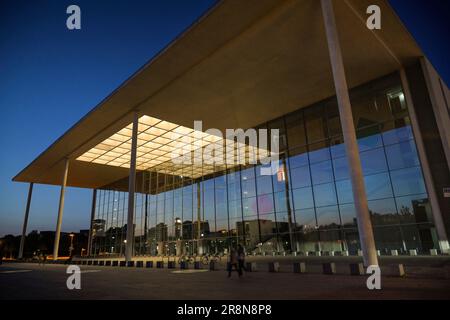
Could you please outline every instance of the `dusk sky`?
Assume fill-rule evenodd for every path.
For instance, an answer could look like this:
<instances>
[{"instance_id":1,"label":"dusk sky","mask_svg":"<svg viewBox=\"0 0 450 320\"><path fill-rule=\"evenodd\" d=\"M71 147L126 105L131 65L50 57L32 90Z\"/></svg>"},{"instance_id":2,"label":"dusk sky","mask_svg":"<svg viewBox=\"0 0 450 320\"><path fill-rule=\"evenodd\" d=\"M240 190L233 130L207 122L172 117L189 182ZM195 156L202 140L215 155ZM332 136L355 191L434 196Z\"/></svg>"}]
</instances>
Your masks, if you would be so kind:
<instances>
[{"instance_id":1,"label":"dusk sky","mask_svg":"<svg viewBox=\"0 0 450 320\"><path fill-rule=\"evenodd\" d=\"M115 1L100 0L56 1L44 1L0 0L0 104L2 132L0 136L1 149L0 172L0 237L6 234L20 234L22 226L28 188L28 184L11 182L12 177L25 167L69 128L102 100L214 4L215 0ZM390 0L391 4L446 82L450 85L450 66L448 59L450 51L449 34L449 0L443 0ZM60 188L55 186L35 185L31 207L28 230L55 230ZM73 188L67 189L62 231L75 231L88 228L92 190ZM66 28L66 8L71 4L80 5L82 12L82 30L70 31Z\"/></svg>"}]
</instances>

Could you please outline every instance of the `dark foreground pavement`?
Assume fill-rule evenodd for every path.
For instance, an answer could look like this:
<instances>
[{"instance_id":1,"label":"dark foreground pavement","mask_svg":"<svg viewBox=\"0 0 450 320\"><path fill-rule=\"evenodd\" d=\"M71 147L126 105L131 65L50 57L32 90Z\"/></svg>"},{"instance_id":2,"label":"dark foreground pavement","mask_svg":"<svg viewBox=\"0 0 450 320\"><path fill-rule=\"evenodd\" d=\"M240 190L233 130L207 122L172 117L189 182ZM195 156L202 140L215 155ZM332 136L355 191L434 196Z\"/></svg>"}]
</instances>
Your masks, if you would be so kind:
<instances>
[{"instance_id":1,"label":"dark foreground pavement","mask_svg":"<svg viewBox=\"0 0 450 320\"><path fill-rule=\"evenodd\" d=\"M429 277L425 276L401 278L382 276L382 289L369 291L366 287L366 276L306 274L255 272L247 274L240 280L235 272L230 280L224 271L198 271L190 270L183 272L165 269L147 269L87 266L81 266L81 290L68 290L66 286L67 276L66 271L67 265L49 265L41 266L29 263L8 263L0 266L0 299L164 299L282 299L450 299L450 279L446 277Z\"/></svg>"}]
</instances>

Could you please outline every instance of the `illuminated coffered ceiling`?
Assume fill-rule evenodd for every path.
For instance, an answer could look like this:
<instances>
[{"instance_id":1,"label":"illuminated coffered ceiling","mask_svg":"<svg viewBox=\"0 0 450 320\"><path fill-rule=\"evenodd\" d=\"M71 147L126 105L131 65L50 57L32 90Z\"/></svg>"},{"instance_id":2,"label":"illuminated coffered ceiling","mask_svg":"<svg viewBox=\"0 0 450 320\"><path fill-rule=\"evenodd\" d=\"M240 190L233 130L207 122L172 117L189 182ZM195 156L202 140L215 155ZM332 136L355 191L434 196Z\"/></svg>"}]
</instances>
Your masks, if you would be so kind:
<instances>
[{"instance_id":1,"label":"illuminated coffered ceiling","mask_svg":"<svg viewBox=\"0 0 450 320\"><path fill-rule=\"evenodd\" d=\"M136 169L154 171L195 178L226 169L225 160L227 156L234 159L243 152L247 163L251 152L257 154L264 151L239 142L234 142L233 149L226 153L225 145L232 141L219 136L213 135L149 116L145 115L139 118L138 125ZM129 168L132 133L132 124L128 125L77 158L77 160L111 166ZM223 160L212 163L204 159L203 152L208 146L215 149L222 148L223 152ZM237 164L228 164L228 168Z\"/></svg>"}]
</instances>

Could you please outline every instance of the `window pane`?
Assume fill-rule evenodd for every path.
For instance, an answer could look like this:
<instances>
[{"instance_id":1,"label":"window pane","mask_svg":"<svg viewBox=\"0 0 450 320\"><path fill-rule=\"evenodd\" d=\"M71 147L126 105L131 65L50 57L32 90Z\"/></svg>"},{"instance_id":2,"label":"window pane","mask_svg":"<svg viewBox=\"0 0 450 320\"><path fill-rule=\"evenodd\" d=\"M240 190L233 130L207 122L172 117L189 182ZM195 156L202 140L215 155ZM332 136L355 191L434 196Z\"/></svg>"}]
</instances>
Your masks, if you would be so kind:
<instances>
[{"instance_id":1,"label":"window pane","mask_svg":"<svg viewBox=\"0 0 450 320\"><path fill-rule=\"evenodd\" d=\"M304 125L303 120L302 112L300 111L287 116L286 118L287 134L289 146L290 147L305 145L306 143L306 138Z\"/></svg>"},{"instance_id":2,"label":"window pane","mask_svg":"<svg viewBox=\"0 0 450 320\"><path fill-rule=\"evenodd\" d=\"M366 128L359 130L358 129L357 135L359 150L360 152L380 147L382 146L382 139L380 133L379 135L379 130L378 126L371 126L373 127Z\"/></svg>"},{"instance_id":3,"label":"window pane","mask_svg":"<svg viewBox=\"0 0 450 320\"><path fill-rule=\"evenodd\" d=\"M395 195L397 196L410 195L422 193L426 193L426 191L420 167L415 167L411 168L392 171L391 174L392 181Z\"/></svg>"},{"instance_id":4,"label":"window pane","mask_svg":"<svg viewBox=\"0 0 450 320\"><path fill-rule=\"evenodd\" d=\"M261 176L257 178L257 191L258 195L261 195L270 193L274 192L272 190L272 176Z\"/></svg>"},{"instance_id":5,"label":"window pane","mask_svg":"<svg viewBox=\"0 0 450 320\"><path fill-rule=\"evenodd\" d=\"M420 165L416 150L416 148L413 140L408 141L392 145L386 147L386 152L389 166L390 170L392 170L410 167L416 166Z\"/></svg>"},{"instance_id":6,"label":"window pane","mask_svg":"<svg viewBox=\"0 0 450 320\"><path fill-rule=\"evenodd\" d=\"M274 211L273 196L272 194L267 194L259 196L258 197L258 204L259 214L262 215L275 212Z\"/></svg>"},{"instance_id":7,"label":"window pane","mask_svg":"<svg viewBox=\"0 0 450 320\"><path fill-rule=\"evenodd\" d=\"M341 204L349 203L353 203L353 197L351 181L347 179L347 180L336 181L336 186L338 197L338 202Z\"/></svg>"},{"instance_id":8,"label":"window pane","mask_svg":"<svg viewBox=\"0 0 450 320\"><path fill-rule=\"evenodd\" d=\"M313 190L314 190L314 195L315 203L317 207L333 205L337 204L336 203L336 195L334 185L335 184L329 183L328 184L316 185Z\"/></svg>"},{"instance_id":9,"label":"window pane","mask_svg":"<svg viewBox=\"0 0 450 320\"><path fill-rule=\"evenodd\" d=\"M243 199L243 210L244 216L256 216L257 214L257 208L256 201L256 197L250 197L252 198L247 198Z\"/></svg>"},{"instance_id":10,"label":"window pane","mask_svg":"<svg viewBox=\"0 0 450 320\"><path fill-rule=\"evenodd\" d=\"M387 198L392 197L392 191L391 187L388 173L381 173L383 174L372 175L364 178L365 182L367 197L368 200L373 200Z\"/></svg>"},{"instance_id":11,"label":"window pane","mask_svg":"<svg viewBox=\"0 0 450 320\"><path fill-rule=\"evenodd\" d=\"M293 150L290 150L289 154L290 154L289 162L289 166L292 168L301 167L299 166L309 165L308 154L305 146L302 148L297 148Z\"/></svg>"},{"instance_id":12,"label":"window pane","mask_svg":"<svg viewBox=\"0 0 450 320\"><path fill-rule=\"evenodd\" d=\"M333 179L333 174L332 170L331 161L323 161L325 162L321 162L311 165L311 172L313 184L320 184L332 181Z\"/></svg>"},{"instance_id":13,"label":"window pane","mask_svg":"<svg viewBox=\"0 0 450 320\"><path fill-rule=\"evenodd\" d=\"M414 223L425 223L433 221L431 207L427 194L422 194L418 195L401 197L396 198L401 223L407 224Z\"/></svg>"},{"instance_id":14,"label":"window pane","mask_svg":"<svg viewBox=\"0 0 450 320\"><path fill-rule=\"evenodd\" d=\"M334 170L335 180L350 179L348 165L348 161L347 157L340 157L342 158L334 159L333 162Z\"/></svg>"},{"instance_id":15,"label":"window pane","mask_svg":"<svg viewBox=\"0 0 450 320\"><path fill-rule=\"evenodd\" d=\"M387 145L394 144L399 142L413 139L413 136L411 126L408 125L403 127L390 129L383 133L383 140L385 145ZM393 123L392 126L396 126Z\"/></svg>"},{"instance_id":16,"label":"window pane","mask_svg":"<svg viewBox=\"0 0 450 320\"><path fill-rule=\"evenodd\" d=\"M318 208L316 211L319 228L336 228L340 225L338 209L337 206L328 206L330 207L326 207Z\"/></svg>"},{"instance_id":17,"label":"window pane","mask_svg":"<svg viewBox=\"0 0 450 320\"><path fill-rule=\"evenodd\" d=\"M307 133L308 143L316 142L317 141L324 140L327 136L326 119L322 105L317 105L309 108L304 111L305 122Z\"/></svg>"},{"instance_id":18,"label":"window pane","mask_svg":"<svg viewBox=\"0 0 450 320\"><path fill-rule=\"evenodd\" d=\"M328 143L324 141L324 142L317 143L310 145L309 146L309 159L310 163L313 163L322 161L330 159L330 152L328 147Z\"/></svg>"},{"instance_id":19,"label":"window pane","mask_svg":"<svg viewBox=\"0 0 450 320\"><path fill-rule=\"evenodd\" d=\"M386 157L382 148L372 150L363 152L360 155L361 163L364 175L368 175L387 171Z\"/></svg>"},{"instance_id":20,"label":"window pane","mask_svg":"<svg viewBox=\"0 0 450 320\"><path fill-rule=\"evenodd\" d=\"M302 166L304 167L294 168L296 169L291 169L291 180L292 188L297 188L309 186L311 185L309 167L307 166Z\"/></svg>"},{"instance_id":21,"label":"window pane","mask_svg":"<svg viewBox=\"0 0 450 320\"><path fill-rule=\"evenodd\" d=\"M255 181L254 179L250 179L250 180L247 179L242 181L242 195L244 198L256 196L255 185Z\"/></svg>"},{"instance_id":22,"label":"window pane","mask_svg":"<svg viewBox=\"0 0 450 320\"><path fill-rule=\"evenodd\" d=\"M295 189L293 191L293 195L294 207L297 209L311 208L314 207L313 197L312 194L312 190L309 186L305 188Z\"/></svg>"},{"instance_id":23,"label":"window pane","mask_svg":"<svg viewBox=\"0 0 450 320\"><path fill-rule=\"evenodd\" d=\"M277 213L280 212L287 212L287 201L286 192L284 191L280 192L278 192L274 194L275 202L275 209Z\"/></svg>"},{"instance_id":24,"label":"window pane","mask_svg":"<svg viewBox=\"0 0 450 320\"><path fill-rule=\"evenodd\" d=\"M304 210L295 210L295 215L297 224L303 227L303 229L314 229L316 225L316 222L315 213L314 209L306 209Z\"/></svg>"},{"instance_id":25,"label":"window pane","mask_svg":"<svg viewBox=\"0 0 450 320\"><path fill-rule=\"evenodd\" d=\"M393 198L388 198L390 199L376 200L368 201L369 210L371 215L371 218L373 225L394 225L399 223L399 220L394 200Z\"/></svg>"},{"instance_id":26,"label":"window pane","mask_svg":"<svg viewBox=\"0 0 450 320\"><path fill-rule=\"evenodd\" d=\"M230 219L241 218L242 214L241 209L241 203L240 199L236 201L235 200L231 201L229 201L229 206L228 204L229 209L229 213Z\"/></svg>"},{"instance_id":27,"label":"window pane","mask_svg":"<svg viewBox=\"0 0 450 320\"><path fill-rule=\"evenodd\" d=\"M343 137L333 137L331 140L330 144L330 148L331 154L333 158L338 158L346 156L345 145L343 139Z\"/></svg>"},{"instance_id":28,"label":"window pane","mask_svg":"<svg viewBox=\"0 0 450 320\"><path fill-rule=\"evenodd\" d=\"M356 227L356 211L354 205L355 204L345 204L339 206L340 213L341 215L342 225L344 228L355 227Z\"/></svg>"}]
</instances>

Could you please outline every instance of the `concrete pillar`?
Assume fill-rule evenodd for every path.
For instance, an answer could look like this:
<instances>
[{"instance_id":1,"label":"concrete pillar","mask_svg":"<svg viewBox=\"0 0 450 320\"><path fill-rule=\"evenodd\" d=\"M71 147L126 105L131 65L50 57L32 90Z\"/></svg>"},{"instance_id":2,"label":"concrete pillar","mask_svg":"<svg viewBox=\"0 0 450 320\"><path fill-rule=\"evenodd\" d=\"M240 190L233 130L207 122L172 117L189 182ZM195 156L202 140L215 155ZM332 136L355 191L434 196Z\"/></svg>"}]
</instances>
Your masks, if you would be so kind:
<instances>
[{"instance_id":1,"label":"concrete pillar","mask_svg":"<svg viewBox=\"0 0 450 320\"><path fill-rule=\"evenodd\" d=\"M58 258L59 245L61 228L65 196L65 191L67 180L69 165L69 159L65 158L65 167L63 175L63 179L61 187L59 205L57 223L54 243L53 260L57 260Z\"/></svg>"},{"instance_id":2,"label":"concrete pillar","mask_svg":"<svg viewBox=\"0 0 450 320\"><path fill-rule=\"evenodd\" d=\"M29 189L28 194L26 207L24 220L23 225L22 233L19 250L18 259L22 259L23 257L23 253L25 241L27 226L31 201L32 194L33 188L34 183L30 183L29 185Z\"/></svg>"},{"instance_id":3,"label":"concrete pillar","mask_svg":"<svg viewBox=\"0 0 450 320\"><path fill-rule=\"evenodd\" d=\"M346 78L333 9L332 0L321 0L322 9L331 63L336 94L339 108L340 118L345 145L346 153L349 164L352 188L360 240L363 253L363 258L365 266L374 265L378 265L373 231L368 206L358 147L352 113Z\"/></svg>"},{"instance_id":4,"label":"concrete pillar","mask_svg":"<svg viewBox=\"0 0 450 320\"><path fill-rule=\"evenodd\" d=\"M437 234L440 248L442 252L447 252L449 249L449 245L448 238L443 220L437 195L425 148L416 113L407 77L404 68L400 72L401 81L410 119L420 161L422 165L422 170L431 206L433 219Z\"/></svg>"},{"instance_id":5,"label":"concrete pillar","mask_svg":"<svg viewBox=\"0 0 450 320\"><path fill-rule=\"evenodd\" d=\"M130 153L131 153L129 177L128 205L127 228L127 234L125 252L125 261L131 261L133 256L134 234L134 222L135 200L135 191L136 169L137 147L138 121L139 117L136 111L133 118L132 141Z\"/></svg>"},{"instance_id":6,"label":"concrete pillar","mask_svg":"<svg viewBox=\"0 0 450 320\"><path fill-rule=\"evenodd\" d=\"M91 211L90 226L88 240L87 251L87 255L90 256L91 255L91 251L93 234L93 221L95 218L96 201L97 193L97 189L94 189L93 191L92 202Z\"/></svg>"}]
</instances>

